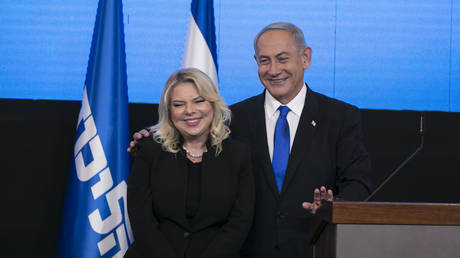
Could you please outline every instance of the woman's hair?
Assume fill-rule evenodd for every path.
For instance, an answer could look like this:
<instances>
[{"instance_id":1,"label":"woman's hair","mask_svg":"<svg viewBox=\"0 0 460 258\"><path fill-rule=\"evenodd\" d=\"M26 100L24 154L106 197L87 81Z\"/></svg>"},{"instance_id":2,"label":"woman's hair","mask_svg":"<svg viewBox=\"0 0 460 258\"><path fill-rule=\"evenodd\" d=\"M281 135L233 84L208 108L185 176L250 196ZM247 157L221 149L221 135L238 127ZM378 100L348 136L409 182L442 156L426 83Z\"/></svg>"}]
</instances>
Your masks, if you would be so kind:
<instances>
[{"instance_id":1,"label":"woman's hair","mask_svg":"<svg viewBox=\"0 0 460 258\"><path fill-rule=\"evenodd\" d=\"M210 127L210 133L209 138L211 146L215 148L216 152L216 157L222 150L222 141L229 137L230 131L229 126L231 118L231 112L224 102L220 95L217 87L207 75L198 69L190 68L179 70L173 73L168 79L163 89L159 106L159 122L150 128L153 135L154 140L162 145L163 149L176 154L180 149L180 134L172 122L170 116L170 102L172 89L176 86L183 83L192 83L196 88L200 96L210 103L213 109L213 118Z\"/></svg>"}]
</instances>

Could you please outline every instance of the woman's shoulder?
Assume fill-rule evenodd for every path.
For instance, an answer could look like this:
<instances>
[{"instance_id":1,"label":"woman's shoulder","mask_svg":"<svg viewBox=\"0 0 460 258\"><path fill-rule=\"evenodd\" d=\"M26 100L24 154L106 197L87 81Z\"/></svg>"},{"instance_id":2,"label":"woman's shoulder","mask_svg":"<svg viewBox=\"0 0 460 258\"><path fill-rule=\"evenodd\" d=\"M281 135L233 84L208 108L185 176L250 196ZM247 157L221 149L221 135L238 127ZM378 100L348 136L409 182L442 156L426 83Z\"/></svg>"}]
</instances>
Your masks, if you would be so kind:
<instances>
[{"instance_id":1,"label":"woman's shoulder","mask_svg":"<svg viewBox=\"0 0 460 258\"><path fill-rule=\"evenodd\" d=\"M222 152L223 156L223 160L225 160L227 165L236 171L240 171L242 173L246 173L247 169L245 168L250 168L252 163L252 156L250 146L238 140L233 139L228 137L223 143L223 148Z\"/></svg>"},{"instance_id":2,"label":"woman's shoulder","mask_svg":"<svg viewBox=\"0 0 460 258\"><path fill-rule=\"evenodd\" d=\"M140 147L152 147L159 144L159 143L156 142L153 138L153 136L149 135L151 136L145 137L143 138L138 141L139 148Z\"/></svg>"},{"instance_id":3,"label":"woman's shoulder","mask_svg":"<svg viewBox=\"0 0 460 258\"><path fill-rule=\"evenodd\" d=\"M144 155L146 154L150 156L153 153L157 153L161 151L162 149L161 144L155 141L152 136L151 136L141 139L138 143L139 155Z\"/></svg>"},{"instance_id":4,"label":"woman's shoulder","mask_svg":"<svg viewBox=\"0 0 460 258\"><path fill-rule=\"evenodd\" d=\"M243 154L250 153L250 148L247 144L235 139L230 136L230 137L224 140L223 143L223 151L232 153L233 154L238 154L242 153Z\"/></svg>"}]
</instances>

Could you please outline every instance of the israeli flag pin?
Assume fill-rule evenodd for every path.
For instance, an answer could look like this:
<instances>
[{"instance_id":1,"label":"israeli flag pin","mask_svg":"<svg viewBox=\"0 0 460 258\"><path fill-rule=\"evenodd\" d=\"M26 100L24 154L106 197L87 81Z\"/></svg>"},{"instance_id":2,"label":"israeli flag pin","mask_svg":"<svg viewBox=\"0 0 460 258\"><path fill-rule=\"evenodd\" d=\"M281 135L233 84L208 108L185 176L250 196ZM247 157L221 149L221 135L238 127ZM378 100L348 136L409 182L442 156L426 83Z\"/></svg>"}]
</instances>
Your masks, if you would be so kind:
<instances>
[{"instance_id":1,"label":"israeli flag pin","mask_svg":"<svg viewBox=\"0 0 460 258\"><path fill-rule=\"evenodd\" d=\"M313 119L311 122L311 123L313 127L316 127L316 123Z\"/></svg>"}]
</instances>

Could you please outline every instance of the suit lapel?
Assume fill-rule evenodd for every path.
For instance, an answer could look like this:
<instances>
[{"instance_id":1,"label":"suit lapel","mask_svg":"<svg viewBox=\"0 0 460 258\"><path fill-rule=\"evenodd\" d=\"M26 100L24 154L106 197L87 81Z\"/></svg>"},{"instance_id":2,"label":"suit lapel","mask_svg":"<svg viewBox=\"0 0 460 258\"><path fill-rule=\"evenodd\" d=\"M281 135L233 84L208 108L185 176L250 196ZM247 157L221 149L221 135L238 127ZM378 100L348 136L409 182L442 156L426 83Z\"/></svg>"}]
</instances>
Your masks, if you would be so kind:
<instances>
[{"instance_id":1,"label":"suit lapel","mask_svg":"<svg viewBox=\"0 0 460 258\"><path fill-rule=\"evenodd\" d=\"M264 169L261 172L264 176L267 183L274 194L275 198L279 198L278 190L274 176L268 148L266 128L265 113L264 109L265 91L263 93L257 96L256 100L255 109L252 117L249 117L251 125L250 128L252 137L254 135L254 143L255 151L257 156L257 160L261 161L261 167Z\"/></svg>"},{"instance_id":2,"label":"suit lapel","mask_svg":"<svg viewBox=\"0 0 460 258\"><path fill-rule=\"evenodd\" d=\"M187 159L184 152L181 149L178 153L174 153L164 152L167 154L163 158L165 159L161 162L166 165L162 170L167 176L167 182L163 182L164 185L158 187L164 187L174 189L174 192L168 197L170 202L180 204L171 206L171 207L175 207L177 216L175 220L180 221L181 226L185 227L188 225L187 223L185 207L186 203L187 188L188 172Z\"/></svg>"},{"instance_id":3,"label":"suit lapel","mask_svg":"<svg viewBox=\"0 0 460 258\"><path fill-rule=\"evenodd\" d=\"M208 152L203 155L201 170L201 182L200 203L197 211L195 215L191 220L189 225L193 232L198 227L196 223L198 218L202 218L203 209L206 207L211 207L207 197L206 192L211 187L206 183L212 182L213 170L219 167L215 163L215 158L209 157L209 153L210 154L214 155L214 150L211 150L209 146L207 146Z\"/></svg>"},{"instance_id":4,"label":"suit lapel","mask_svg":"<svg viewBox=\"0 0 460 258\"><path fill-rule=\"evenodd\" d=\"M216 177L219 174L215 172L220 169L223 164L222 160L218 161L219 158L214 156L215 154L215 147L214 149L208 139L206 145L208 152L204 153L203 156L201 170L201 183L200 204L196 214L195 215L190 224L191 230L195 230L201 226L197 224L197 219L202 217L203 209L213 207L213 202L210 198L210 194L209 189L212 189L214 184L217 182Z\"/></svg>"},{"instance_id":5,"label":"suit lapel","mask_svg":"<svg viewBox=\"0 0 460 258\"><path fill-rule=\"evenodd\" d=\"M318 121L318 104L313 92L308 88L305 102L299 122L290 155L287 167L282 189L282 194L286 191L288 186L295 174L298 167L304 158L310 150L311 142L314 136L315 131L319 124Z\"/></svg>"}]
</instances>

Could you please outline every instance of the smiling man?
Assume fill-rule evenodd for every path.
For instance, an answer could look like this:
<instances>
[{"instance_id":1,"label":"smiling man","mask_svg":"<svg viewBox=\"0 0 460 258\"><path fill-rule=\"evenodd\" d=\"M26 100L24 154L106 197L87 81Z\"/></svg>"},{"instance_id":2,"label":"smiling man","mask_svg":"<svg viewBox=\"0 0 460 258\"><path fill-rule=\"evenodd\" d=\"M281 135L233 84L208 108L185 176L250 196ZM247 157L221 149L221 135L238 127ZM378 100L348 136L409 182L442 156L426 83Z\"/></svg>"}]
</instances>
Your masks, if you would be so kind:
<instances>
[{"instance_id":1,"label":"smiling man","mask_svg":"<svg viewBox=\"0 0 460 258\"><path fill-rule=\"evenodd\" d=\"M308 238L313 216L318 208L322 199L329 200L336 198L351 200L364 200L371 190L371 169L369 156L364 147L360 113L356 107L315 92L308 87L304 80L304 71L310 66L312 49L306 45L302 31L291 23L273 23L261 30L254 40L255 59L258 65L258 75L265 89L263 93L231 106L233 114L231 128L233 137L250 145L253 152L253 164L256 186L256 208L253 226L241 253L243 257L262 258L301 258L312 257L312 248Z\"/></svg>"},{"instance_id":2,"label":"smiling man","mask_svg":"<svg viewBox=\"0 0 460 258\"><path fill-rule=\"evenodd\" d=\"M260 80L265 87L274 98L283 104L289 103L300 91L304 85L303 76L304 70L308 68L310 64L312 51L310 47L303 45L297 46L290 32L279 30L270 30L260 35L256 40L255 49L255 59L258 65L258 72Z\"/></svg>"}]
</instances>

